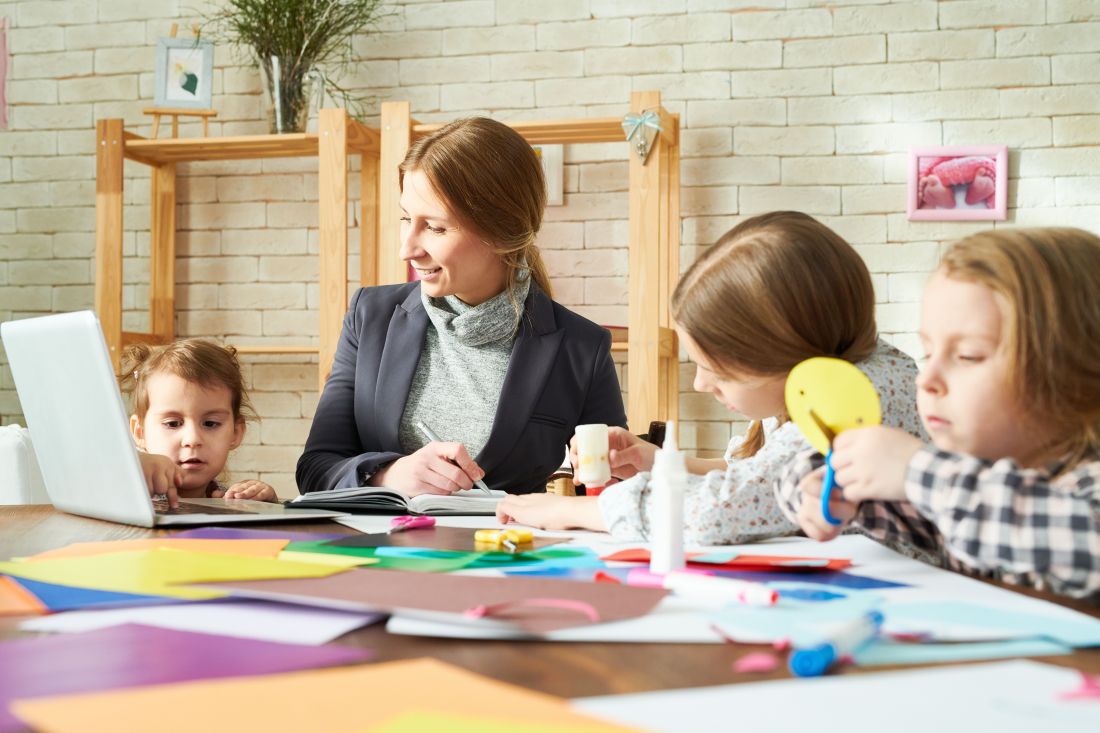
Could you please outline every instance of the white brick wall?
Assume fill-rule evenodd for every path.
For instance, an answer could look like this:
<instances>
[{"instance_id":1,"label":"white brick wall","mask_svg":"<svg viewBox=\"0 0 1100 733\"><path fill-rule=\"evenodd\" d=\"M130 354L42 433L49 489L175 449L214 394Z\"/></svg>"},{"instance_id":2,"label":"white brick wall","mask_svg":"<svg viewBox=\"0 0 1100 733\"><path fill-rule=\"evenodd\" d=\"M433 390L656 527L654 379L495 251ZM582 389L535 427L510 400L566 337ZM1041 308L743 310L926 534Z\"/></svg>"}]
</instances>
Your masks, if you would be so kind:
<instances>
[{"instance_id":1,"label":"white brick wall","mask_svg":"<svg viewBox=\"0 0 1100 733\"><path fill-rule=\"evenodd\" d=\"M906 151L915 144L1009 144L1010 216L1005 225L1071 224L1100 230L1100 4L1093 0L752 0L457 0L425 2L398 0L380 32L354 39L359 64L345 82L382 100L409 100L418 119L432 121L488 112L504 120L618 115L626 111L630 90L661 89L667 108L681 115L682 265L746 215L779 207L805 208L853 242L873 273L882 333L903 348L914 349L920 291L946 241L986 227L984 223L908 222L904 213ZM130 130L149 133L142 109L152 102L154 41L174 22L189 28L191 7L177 0L0 1L0 14L11 18L10 131L0 131L0 320L92 306L94 269L94 125L97 118L123 115ZM297 159L182 165L179 179L177 325L182 335L210 335L238 343L311 343L316 341L317 269L316 162ZM566 206L549 209L540 238L560 301L603 323L625 323L627 216L625 144L566 147ZM294 464L317 402L315 359L269 355L244 359L261 424L253 426L231 465L238 477L259 476L291 496ZM124 299L126 328L146 328L149 180L143 167L127 164ZM261 133L258 74L221 47L217 50L214 134ZM681 364L683 444L714 456L745 424L690 387L694 369ZM0 352L0 421L22 419L10 375ZM350 272L357 272L358 207L352 207Z\"/></svg>"}]
</instances>

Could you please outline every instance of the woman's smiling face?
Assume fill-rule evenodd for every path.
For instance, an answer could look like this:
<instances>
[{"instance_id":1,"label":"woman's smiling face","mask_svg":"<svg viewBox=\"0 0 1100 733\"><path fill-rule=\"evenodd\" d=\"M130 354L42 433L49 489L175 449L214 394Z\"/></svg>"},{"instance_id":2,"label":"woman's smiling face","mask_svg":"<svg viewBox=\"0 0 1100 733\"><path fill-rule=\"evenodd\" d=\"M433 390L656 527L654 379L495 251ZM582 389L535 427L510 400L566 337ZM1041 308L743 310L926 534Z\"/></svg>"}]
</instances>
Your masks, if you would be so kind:
<instances>
[{"instance_id":1,"label":"woman's smiling face","mask_svg":"<svg viewBox=\"0 0 1100 733\"><path fill-rule=\"evenodd\" d=\"M503 262L479 236L460 222L433 188L425 174L417 169L404 174L400 203L402 211L401 226L401 258L413 266L424 290L431 297L454 295L468 305L478 305L503 291L506 284L506 268Z\"/></svg>"}]
</instances>

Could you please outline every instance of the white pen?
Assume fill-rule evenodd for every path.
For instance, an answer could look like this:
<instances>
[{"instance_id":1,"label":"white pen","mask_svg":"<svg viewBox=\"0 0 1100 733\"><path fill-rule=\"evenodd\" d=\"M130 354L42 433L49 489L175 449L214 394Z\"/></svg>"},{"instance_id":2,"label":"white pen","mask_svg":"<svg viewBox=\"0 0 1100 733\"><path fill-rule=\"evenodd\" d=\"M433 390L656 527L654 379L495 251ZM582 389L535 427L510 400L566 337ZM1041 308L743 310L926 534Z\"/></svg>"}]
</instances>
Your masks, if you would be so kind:
<instances>
[{"instance_id":1,"label":"white pen","mask_svg":"<svg viewBox=\"0 0 1100 733\"><path fill-rule=\"evenodd\" d=\"M443 442L441 438L430 428L423 422L419 422L417 426L430 442ZM479 479L473 482L476 487L487 493L492 493L484 482L485 481Z\"/></svg>"}]
</instances>

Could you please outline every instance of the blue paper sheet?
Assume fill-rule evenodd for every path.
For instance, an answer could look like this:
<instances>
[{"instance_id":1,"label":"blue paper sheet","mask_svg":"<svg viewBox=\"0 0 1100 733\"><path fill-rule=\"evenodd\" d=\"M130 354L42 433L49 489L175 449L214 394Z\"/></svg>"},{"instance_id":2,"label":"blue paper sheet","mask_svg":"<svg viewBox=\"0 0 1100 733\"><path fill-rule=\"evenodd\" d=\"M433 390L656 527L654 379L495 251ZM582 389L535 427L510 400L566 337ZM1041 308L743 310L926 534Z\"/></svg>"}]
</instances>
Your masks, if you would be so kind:
<instances>
[{"instance_id":1,"label":"blue paper sheet","mask_svg":"<svg viewBox=\"0 0 1100 733\"><path fill-rule=\"evenodd\" d=\"M845 571L825 571L812 573L798 574L799 582L833 586L849 589L871 590L878 589L909 587L907 584L866 576L852 574ZM722 576L751 581L767 583L774 581L791 581L793 576L789 573L783 573L747 571L735 571L713 570L714 574Z\"/></svg>"},{"instance_id":2,"label":"blue paper sheet","mask_svg":"<svg viewBox=\"0 0 1100 733\"><path fill-rule=\"evenodd\" d=\"M888 625L896 626L900 624L918 629L922 623L940 625L949 624L980 629L984 631L1004 631L1005 638L1020 637L1044 638L1073 647L1100 646L1100 619L1083 616L1074 617L1036 615L1003 610L964 602L917 602L913 603L894 603L884 608Z\"/></svg>"},{"instance_id":3,"label":"blue paper sheet","mask_svg":"<svg viewBox=\"0 0 1100 733\"><path fill-rule=\"evenodd\" d=\"M176 599L156 596L122 593L60 585L13 577L11 579L20 585L37 598L48 610L55 612L102 607L113 607L133 605L161 605L180 602Z\"/></svg>"},{"instance_id":4,"label":"blue paper sheet","mask_svg":"<svg viewBox=\"0 0 1100 733\"><path fill-rule=\"evenodd\" d=\"M1049 656L1070 654L1072 650L1064 645L1040 639L1016 639L1002 641L941 644L922 643L918 644L881 641L865 646L854 655L856 664L863 666L888 665L903 665L1033 656Z\"/></svg>"}]
</instances>

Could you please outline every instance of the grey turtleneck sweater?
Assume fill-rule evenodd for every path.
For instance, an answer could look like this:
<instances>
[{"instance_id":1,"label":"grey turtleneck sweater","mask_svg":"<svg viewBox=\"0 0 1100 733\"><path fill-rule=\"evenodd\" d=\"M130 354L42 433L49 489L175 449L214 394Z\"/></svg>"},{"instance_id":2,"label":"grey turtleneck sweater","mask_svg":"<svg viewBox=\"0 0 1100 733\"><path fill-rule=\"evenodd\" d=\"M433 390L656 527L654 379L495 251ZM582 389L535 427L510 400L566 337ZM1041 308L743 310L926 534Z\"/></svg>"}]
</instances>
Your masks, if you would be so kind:
<instances>
[{"instance_id":1,"label":"grey turtleneck sweater","mask_svg":"<svg viewBox=\"0 0 1100 733\"><path fill-rule=\"evenodd\" d=\"M421 290L422 301L430 321L400 423L399 438L404 453L411 454L430 442L417 426L423 420L442 440L462 442L471 457L476 458L488 441L511 354L520 315L530 287L530 277L521 277L511 292L522 309L517 313L507 290L476 306L467 305L454 296L431 298Z\"/></svg>"}]
</instances>

